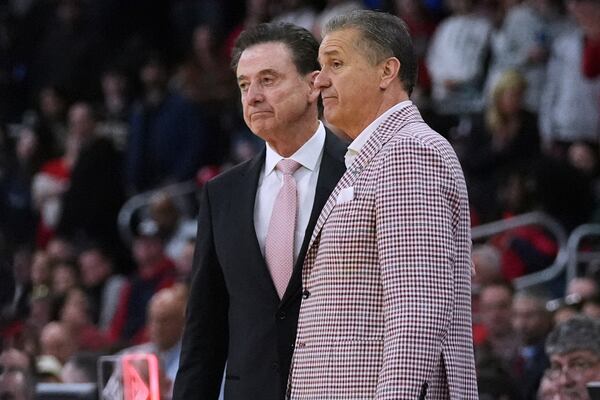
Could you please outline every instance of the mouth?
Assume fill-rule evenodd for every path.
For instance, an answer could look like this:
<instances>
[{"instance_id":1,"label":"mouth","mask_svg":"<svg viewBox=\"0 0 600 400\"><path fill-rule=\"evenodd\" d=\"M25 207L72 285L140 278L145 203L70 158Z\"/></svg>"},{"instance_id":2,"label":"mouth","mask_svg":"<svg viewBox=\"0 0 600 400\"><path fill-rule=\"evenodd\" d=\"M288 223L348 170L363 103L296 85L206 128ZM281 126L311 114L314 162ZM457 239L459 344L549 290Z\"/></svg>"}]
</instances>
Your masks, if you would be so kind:
<instances>
[{"instance_id":1,"label":"mouth","mask_svg":"<svg viewBox=\"0 0 600 400\"><path fill-rule=\"evenodd\" d=\"M259 118L267 116L271 114L273 114L269 111L256 111L249 114L250 118Z\"/></svg>"}]
</instances>

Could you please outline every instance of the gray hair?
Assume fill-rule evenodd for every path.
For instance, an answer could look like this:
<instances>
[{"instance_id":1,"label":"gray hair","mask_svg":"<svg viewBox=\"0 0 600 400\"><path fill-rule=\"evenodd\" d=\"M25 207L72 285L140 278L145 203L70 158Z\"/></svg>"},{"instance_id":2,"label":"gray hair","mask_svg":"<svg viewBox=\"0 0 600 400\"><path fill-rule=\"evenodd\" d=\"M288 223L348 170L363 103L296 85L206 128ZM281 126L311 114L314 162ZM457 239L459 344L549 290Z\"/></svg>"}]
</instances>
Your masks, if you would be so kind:
<instances>
[{"instance_id":1,"label":"gray hair","mask_svg":"<svg viewBox=\"0 0 600 400\"><path fill-rule=\"evenodd\" d=\"M377 64L389 57L396 57L401 63L399 78L408 94L411 94L416 82L417 74L417 60L411 37L404 21L393 15L386 13L368 10L357 10L333 17L326 24L323 29L323 36L334 31L346 29L357 29L362 36L355 44L373 64Z\"/></svg>"},{"instance_id":2,"label":"gray hair","mask_svg":"<svg viewBox=\"0 0 600 400\"><path fill-rule=\"evenodd\" d=\"M590 351L600 357L600 321L583 316L576 316L555 327L552 332L548 335L545 346L546 352L549 356L557 354L563 354L578 351Z\"/></svg>"}]
</instances>

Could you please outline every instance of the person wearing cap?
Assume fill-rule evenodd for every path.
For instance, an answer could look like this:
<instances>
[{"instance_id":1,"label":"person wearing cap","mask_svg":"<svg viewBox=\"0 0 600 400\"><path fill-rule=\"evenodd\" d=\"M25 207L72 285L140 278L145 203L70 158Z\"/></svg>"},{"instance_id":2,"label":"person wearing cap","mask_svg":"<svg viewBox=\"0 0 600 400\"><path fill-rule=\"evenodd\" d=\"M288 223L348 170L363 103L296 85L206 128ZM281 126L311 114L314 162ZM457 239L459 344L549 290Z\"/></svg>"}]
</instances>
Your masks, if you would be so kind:
<instances>
[{"instance_id":1,"label":"person wearing cap","mask_svg":"<svg viewBox=\"0 0 600 400\"><path fill-rule=\"evenodd\" d=\"M146 317L147 305L153 295L161 289L172 286L175 282L176 272L174 263L165 255L163 242L159 235L158 227L154 221L147 219L138 224L132 250L134 259L136 263L136 272L121 291L117 311L113 318L109 328L108 335L112 342L139 343L143 342L144 328Z\"/></svg>"},{"instance_id":2,"label":"person wearing cap","mask_svg":"<svg viewBox=\"0 0 600 400\"><path fill-rule=\"evenodd\" d=\"M239 37L234 48L232 66L236 73L245 121L251 131L266 142L265 148L257 157L234 168L204 185L198 221L198 235L186 324L183 340L180 366L174 388L174 400L213 399L218 397L226 362L224 391L226 399L251 399L276 400L284 398L302 293L301 270L308 242L322 206L344 170L343 158L344 146L318 119L318 91L313 84L319 68L317 61L318 43L307 30L292 24L260 24L243 32Z\"/></svg>"}]
</instances>

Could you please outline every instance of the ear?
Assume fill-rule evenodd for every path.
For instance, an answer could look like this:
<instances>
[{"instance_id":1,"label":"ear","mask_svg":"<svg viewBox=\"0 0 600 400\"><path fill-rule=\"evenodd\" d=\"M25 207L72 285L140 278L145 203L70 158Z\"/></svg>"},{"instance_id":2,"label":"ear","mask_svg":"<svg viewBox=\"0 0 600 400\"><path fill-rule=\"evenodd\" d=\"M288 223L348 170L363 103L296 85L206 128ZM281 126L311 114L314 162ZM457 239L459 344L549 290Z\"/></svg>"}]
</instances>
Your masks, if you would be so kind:
<instances>
[{"instance_id":1,"label":"ear","mask_svg":"<svg viewBox=\"0 0 600 400\"><path fill-rule=\"evenodd\" d=\"M319 71L314 71L306 75L306 78L308 82L309 86L309 100L311 103L317 101L319 97L320 93L320 89L317 88L315 84L316 79L317 75L318 77Z\"/></svg>"},{"instance_id":2,"label":"ear","mask_svg":"<svg viewBox=\"0 0 600 400\"><path fill-rule=\"evenodd\" d=\"M395 57L390 57L383 61L381 65L381 74L379 87L384 90L388 88L391 84L397 80L400 72L401 64L399 60Z\"/></svg>"}]
</instances>

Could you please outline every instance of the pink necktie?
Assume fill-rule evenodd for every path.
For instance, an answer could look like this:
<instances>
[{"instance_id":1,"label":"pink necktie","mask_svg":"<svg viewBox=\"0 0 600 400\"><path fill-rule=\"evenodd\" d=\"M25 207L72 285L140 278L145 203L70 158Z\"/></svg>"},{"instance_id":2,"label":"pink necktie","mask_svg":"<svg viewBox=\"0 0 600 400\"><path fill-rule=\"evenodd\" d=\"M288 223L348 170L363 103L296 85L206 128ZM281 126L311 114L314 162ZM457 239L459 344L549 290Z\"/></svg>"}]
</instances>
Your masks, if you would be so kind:
<instances>
[{"instance_id":1,"label":"pink necktie","mask_svg":"<svg viewBox=\"0 0 600 400\"><path fill-rule=\"evenodd\" d=\"M301 165L297 162L291 159L283 159L278 162L276 167L283 175L283 184L275 200L270 221L266 239L265 252L266 263L269 269L275 286L280 298L282 298L284 294L292 274L294 261L294 242L297 213L297 198L296 181L292 175Z\"/></svg>"}]
</instances>

